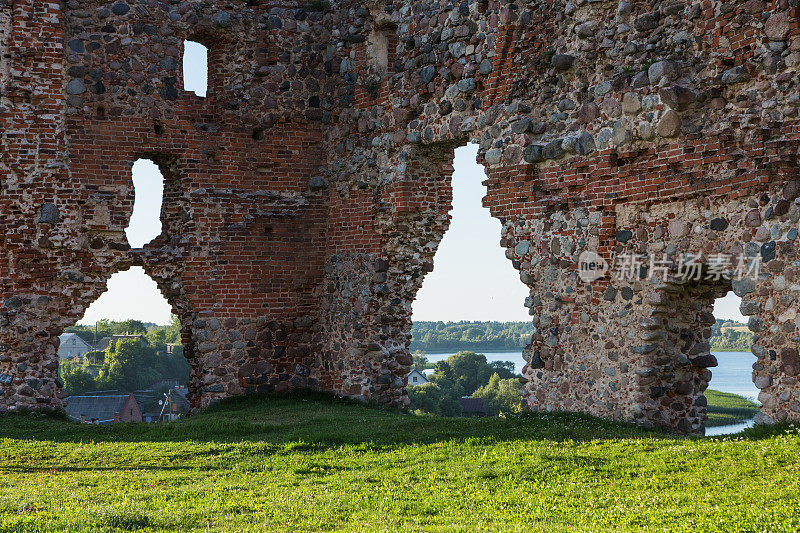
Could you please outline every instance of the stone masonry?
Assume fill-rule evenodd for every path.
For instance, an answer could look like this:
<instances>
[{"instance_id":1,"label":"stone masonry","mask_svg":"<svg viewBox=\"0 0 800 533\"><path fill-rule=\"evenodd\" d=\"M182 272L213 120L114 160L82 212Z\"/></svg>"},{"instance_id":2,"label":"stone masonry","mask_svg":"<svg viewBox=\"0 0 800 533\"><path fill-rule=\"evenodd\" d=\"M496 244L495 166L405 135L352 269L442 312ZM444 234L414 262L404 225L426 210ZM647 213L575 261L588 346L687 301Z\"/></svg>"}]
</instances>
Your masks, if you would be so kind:
<instances>
[{"instance_id":1,"label":"stone masonry","mask_svg":"<svg viewBox=\"0 0 800 533\"><path fill-rule=\"evenodd\" d=\"M182 320L185 352L193 369L189 392L194 410L231 395L309 387L404 408L412 303L449 223L453 149L475 141L488 176L485 204L502 224L500 243L531 292L526 304L537 330L526 350L522 394L532 409L576 411L702 434L706 413L704 392L715 364L708 341L713 300L734 289L755 335L753 379L761 390L762 422L800 419L800 261L797 239L800 222L800 8L797 0L590 0L356 1L0 0L0 410L62 407L64 394L57 377L57 338L104 290L110 275L134 265L144 266ZM153 159L165 175L163 234L141 249L131 249L124 234L134 204L131 165L139 158ZM592 251L609 262L626 253L649 259L693 254L704 257L700 281L682 281L673 270L621 280L608 276L587 284L578 275L579 257ZM183 90L182 55L186 39L209 47L209 93L205 99ZM712 279L710 258L719 253L763 260L758 280Z\"/></svg>"}]
</instances>

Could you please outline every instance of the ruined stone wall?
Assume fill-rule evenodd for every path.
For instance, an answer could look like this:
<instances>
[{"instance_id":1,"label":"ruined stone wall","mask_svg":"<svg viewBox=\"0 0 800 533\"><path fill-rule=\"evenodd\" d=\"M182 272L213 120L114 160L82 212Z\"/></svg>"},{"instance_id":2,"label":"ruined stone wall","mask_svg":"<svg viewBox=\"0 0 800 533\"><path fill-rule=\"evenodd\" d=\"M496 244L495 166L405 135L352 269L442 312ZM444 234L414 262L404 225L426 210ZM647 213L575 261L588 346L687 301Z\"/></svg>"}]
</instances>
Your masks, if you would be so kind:
<instances>
[{"instance_id":1,"label":"ruined stone wall","mask_svg":"<svg viewBox=\"0 0 800 533\"><path fill-rule=\"evenodd\" d=\"M195 408L232 394L308 386L405 407L411 305L449 223L453 149L475 141L488 174L485 204L503 225L498 240L531 292L525 303L538 330L527 349L522 392L532 409L578 411L702 433L707 382L715 362L708 352L709 305L730 288L742 296L756 336L754 378L761 391L764 421L800 417L797 308L798 144L798 5L792 0L496 1L230 2L90 1L0 3L0 29L9 81L3 92L3 212L10 214L1 245L0 371L11 383L1 385L0 408L59 403L53 360L57 336L103 291L110 274L133 265L143 265L181 317L193 374L190 390ZM622 254L635 253L643 260L726 253L763 258L762 276L752 284L710 280L686 284L675 277L585 281L578 276L578 258L589 250L610 262ZM155 160L166 177L162 235L141 250L130 250L123 234L134 202L129 166L141 156ZM181 54L186 38L210 48L210 90L207 99L182 91Z\"/></svg>"},{"instance_id":2,"label":"ruined stone wall","mask_svg":"<svg viewBox=\"0 0 800 533\"><path fill-rule=\"evenodd\" d=\"M415 175L401 172L410 154L426 152L447 159L456 145L477 141L488 172L486 207L504 224L500 242L532 293L526 304L538 329L527 349L523 393L533 409L572 410L701 433L705 414L704 392L714 363L707 341L709 305L733 285L680 286L675 280L622 283L607 277L588 285L578 277L578 259L583 251L595 251L608 261L630 251L647 259L699 253L762 256L764 273L754 286L736 286L757 337L754 375L767 418L798 417L796 379L793 364L797 347L795 274L798 164L797 124L798 6L788 2L401 2L351 6L346 14L368 42L353 44L340 70L348 84L338 89L356 103L342 112L331 137L337 151L328 157L331 169L348 165L346 174L332 177L341 191L353 186L377 195L409 182L422 193ZM411 239L420 228L395 225L406 256L434 248L447 225L435 191L428 192L429 209L417 201L416 216L436 224L426 248ZM367 36L392 23L398 37L390 69L376 89ZM377 250L355 261L366 274L372 261L401 273L403 264L392 262L392 244L385 238ZM369 353L385 353L409 340L401 332L372 344ZM403 290L424 268L390 280L388 292L403 302ZM365 275L350 281L365 294L375 291L377 282ZM350 234L363 236L363 220ZM351 203L363 206L365 192Z\"/></svg>"},{"instance_id":3,"label":"ruined stone wall","mask_svg":"<svg viewBox=\"0 0 800 533\"><path fill-rule=\"evenodd\" d=\"M63 52L63 28L59 23L61 12L59 3L21 0L2 6L4 17L11 16L10 33L6 37L3 71L5 75L0 112L0 167L2 171L0 193L0 211L3 215L3 231L0 237L0 284L3 288L0 322L0 376L0 408L4 409L18 405L54 405L63 394L56 380L58 358L51 334L57 334L51 323L70 308L70 278L77 276L68 263L80 261L79 254L65 254L63 268L53 268L42 261L41 249L53 245L47 234L58 215L51 199L55 190L68 178L62 92ZM58 240L67 242L72 236L64 233Z\"/></svg>"},{"instance_id":4,"label":"ruined stone wall","mask_svg":"<svg viewBox=\"0 0 800 533\"><path fill-rule=\"evenodd\" d=\"M41 115L48 101L16 102L4 116L4 157L29 157L38 169L10 160L20 178L3 177L4 202L14 202L13 223L4 227L3 256L9 263L2 273L3 317L1 362L12 382L3 385L0 406L58 405L55 352L58 334L81 318L86 308L103 292L109 276L132 265L144 265L183 322L183 341L192 369L190 393L194 408L233 394L315 385L315 355L320 333L316 319L325 237L326 200L322 166L321 102L325 81L317 52L324 37L321 12L298 13L295 2L260 2L250 7L244 2L84 2L50 2L52 13L41 12L40 3L15 2L14 31L20 42L11 41L12 57L36 61L31 71L44 79L30 80L37 93L51 86L59 120ZM134 205L131 166L139 157L155 160L165 177L163 234L142 249L131 250L124 233ZM210 49L210 87L207 99L182 91L182 51L185 38L204 42ZM41 57L30 37L39 26L51 32L43 49L54 48L53 55ZM39 122L60 128L52 133L62 151L49 157ZM19 138L13 130L23 126L32 131L24 149L8 145ZM29 75L12 67L13 85ZM31 365L41 359L44 369L33 371Z\"/></svg>"}]
</instances>

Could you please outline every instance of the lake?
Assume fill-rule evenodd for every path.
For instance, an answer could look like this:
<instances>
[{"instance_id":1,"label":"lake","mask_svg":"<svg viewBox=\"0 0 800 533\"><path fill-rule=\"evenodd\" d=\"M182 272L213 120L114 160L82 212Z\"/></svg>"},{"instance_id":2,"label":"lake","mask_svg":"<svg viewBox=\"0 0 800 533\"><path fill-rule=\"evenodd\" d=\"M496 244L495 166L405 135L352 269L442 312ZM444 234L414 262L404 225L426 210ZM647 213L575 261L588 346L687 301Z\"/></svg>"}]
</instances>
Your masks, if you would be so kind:
<instances>
[{"instance_id":1,"label":"lake","mask_svg":"<svg viewBox=\"0 0 800 533\"><path fill-rule=\"evenodd\" d=\"M752 365L756 359L752 353L746 352L713 352L719 361L719 366L711 369L712 373L712 378L709 388L725 392L737 394L756 401L759 391L752 382ZM521 351L517 352L507 352L485 353L488 361L514 361L516 373L521 373L525 362L522 357ZM455 352L448 353L426 354L428 361L434 363L446 359Z\"/></svg>"},{"instance_id":2,"label":"lake","mask_svg":"<svg viewBox=\"0 0 800 533\"><path fill-rule=\"evenodd\" d=\"M732 393L746 397L756 402L759 391L752 381L752 364L757 360L751 352L713 352L719 362L719 366L711 369L713 377L708 387L722 392ZM485 353L488 361L514 361L516 373L521 373L525 363L520 352ZM740 424L707 428L706 432L707 436L736 433L753 425L752 420ZM425 354L429 362L437 362L448 358L453 353L441 353L437 354Z\"/></svg>"},{"instance_id":3,"label":"lake","mask_svg":"<svg viewBox=\"0 0 800 533\"><path fill-rule=\"evenodd\" d=\"M756 401L759 393L752 380L752 366L756 358L751 352L713 352L719 363L719 367L711 368L712 378L708 388L740 395Z\"/></svg>"}]
</instances>

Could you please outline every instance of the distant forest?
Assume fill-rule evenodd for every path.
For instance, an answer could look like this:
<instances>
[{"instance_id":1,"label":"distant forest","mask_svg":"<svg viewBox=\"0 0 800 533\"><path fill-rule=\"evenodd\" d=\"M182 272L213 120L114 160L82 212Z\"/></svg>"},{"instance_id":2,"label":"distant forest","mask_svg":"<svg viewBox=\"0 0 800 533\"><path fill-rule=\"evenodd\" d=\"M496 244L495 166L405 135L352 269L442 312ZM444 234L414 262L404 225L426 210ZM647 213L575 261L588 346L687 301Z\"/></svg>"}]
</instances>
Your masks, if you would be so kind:
<instances>
[{"instance_id":1,"label":"distant forest","mask_svg":"<svg viewBox=\"0 0 800 533\"><path fill-rule=\"evenodd\" d=\"M493 352L516 351L521 351L528 342L535 329L531 322L440 322L414 322L412 326L412 336L411 351L422 351L428 353L437 353L465 351Z\"/></svg>"},{"instance_id":2,"label":"distant forest","mask_svg":"<svg viewBox=\"0 0 800 533\"><path fill-rule=\"evenodd\" d=\"M420 322L412 324L412 335L411 352L419 351L427 353L455 353L463 350L481 353L490 352L521 351L529 341L535 327L530 322ZM754 336L747 330L747 325L733 321L717 320L712 329L711 344L714 351L749 351Z\"/></svg>"},{"instance_id":3,"label":"distant forest","mask_svg":"<svg viewBox=\"0 0 800 533\"><path fill-rule=\"evenodd\" d=\"M723 320L717 319L715 324L712 327L712 336L710 340L712 351L738 351L745 352L749 351L753 343L753 334L747 329L747 325L729 320Z\"/></svg>"}]
</instances>

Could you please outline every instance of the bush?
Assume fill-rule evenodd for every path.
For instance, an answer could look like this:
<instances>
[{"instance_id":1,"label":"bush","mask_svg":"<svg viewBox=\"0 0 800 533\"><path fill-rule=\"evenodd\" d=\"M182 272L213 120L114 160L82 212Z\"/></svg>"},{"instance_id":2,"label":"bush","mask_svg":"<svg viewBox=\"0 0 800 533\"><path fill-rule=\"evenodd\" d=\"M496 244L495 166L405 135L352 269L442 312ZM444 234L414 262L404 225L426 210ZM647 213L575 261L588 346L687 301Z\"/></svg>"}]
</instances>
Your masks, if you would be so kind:
<instances>
[{"instance_id":1,"label":"bush","mask_svg":"<svg viewBox=\"0 0 800 533\"><path fill-rule=\"evenodd\" d=\"M429 414L453 417L461 415L461 407L457 400L457 397L453 398L453 391L444 389L435 383L432 382L421 385L408 388L408 394L411 401L412 408Z\"/></svg>"},{"instance_id":2,"label":"bush","mask_svg":"<svg viewBox=\"0 0 800 533\"><path fill-rule=\"evenodd\" d=\"M494 374L486 385L478 389L473 395L473 397L484 399L484 403L491 413L496 415L502 412L508 413L514 411L519 411L522 406L522 401L520 393L520 384L518 380L513 378L509 379L501 379L498 374Z\"/></svg>"},{"instance_id":3,"label":"bush","mask_svg":"<svg viewBox=\"0 0 800 533\"><path fill-rule=\"evenodd\" d=\"M94 377L85 367L73 361L66 361L61 364L60 371L60 377L64 385L67 394L71 396L82 394L96 390L96 385Z\"/></svg>"}]
</instances>

